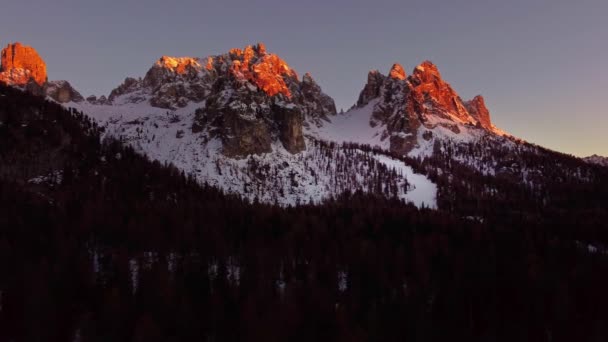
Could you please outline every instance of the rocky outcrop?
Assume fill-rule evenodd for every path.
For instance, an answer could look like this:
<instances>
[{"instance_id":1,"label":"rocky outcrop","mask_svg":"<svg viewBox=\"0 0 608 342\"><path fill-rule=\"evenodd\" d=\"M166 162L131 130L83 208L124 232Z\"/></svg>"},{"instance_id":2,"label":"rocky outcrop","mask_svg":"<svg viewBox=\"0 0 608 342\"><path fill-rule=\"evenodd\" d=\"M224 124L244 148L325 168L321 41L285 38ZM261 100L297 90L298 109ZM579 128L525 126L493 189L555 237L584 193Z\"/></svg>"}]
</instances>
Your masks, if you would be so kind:
<instances>
[{"instance_id":1,"label":"rocky outcrop","mask_svg":"<svg viewBox=\"0 0 608 342\"><path fill-rule=\"evenodd\" d=\"M47 82L47 76L46 65L35 49L29 46L25 46L18 42L13 44L9 44L1 51L0 70L0 81L10 85L25 86L32 81L42 87Z\"/></svg>"},{"instance_id":2,"label":"rocky outcrop","mask_svg":"<svg viewBox=\"0 0 608 342\"><path fill-rule=\"evenodd\" d=\"M9 44L1 51L0 78L0 82L13 86L21 88L36 95L43 96L48 96L60 103L78 102L84 101L84 98L66 81L57 81L47 82L47 71L46 64L34 48L17 43Z\"/></svg>"},{"instance_id":3,"label":"rocky outcrop","mask_svg":"<svg viewBox=\"0 0 608 342\"><path fill-rule=\"evenodd\" d=\"M35 49L17 42L13 44L9 44L1 51L0 68L0 82L12 86L18 87L37 95L44 95L44 87L47 80L46 68L46 64L38 54Z\"/></svg>"},{"instance_id":4,"label":"rocky outcrop","mask_svg":"<svg viewBox=\"0 0 608 342\"><path fill-rule=\"evenodd\" d=\"M84 101L84 99L80 93L73 88L69 82L65 81L52 81L47 83L45 90L47 95L59 103L80 102Z\"/></svg>"},{"instance_id":5,"label":"rocky outcrop","mask_svg":"<svg viewBox=\"0 0 608 342\"><path fill-rule=\"evenodd\" d=\"M371 71L368 75L368 80L357 101L357 107L363 107L369 104L372 100L377 99L372 110L370 124L375 127L381 125L385 128L380 139L388 140L392 151L401 154L406 154L418 145L418 133L421 128L432 129L437 126L442 126L455 133L459 133L461 129L459 125L474 125L492 132L496 131L490 120L490 115L481 96L478 96L465 104L448 83L443 80L437 67L431 61L426 61L416 67L411 75L407 76L402 66L398 64L393 65L387 77L376 71ZM430 131L424 130L423 135L428 142L433 136Z\"/></svg>"},{"instance_id":6,"label":"rocky outcrop","mask_svg":"<svg viewBox=\"0 0 608 342\"><path fill-rule=\"evenodd\" d=\"M305 144L302 127L303 121L303 115L297 106L281 106L275 104L272 109L275 121L278 123L279 133L279 138L286 150L292 153L296 153L305 149Z\"/></svg>"},{"instance_id":7,"label":"rocky outcrop","mask_svg":"<svg viewBox=\"0 0 608 342\"><path fill-rule=\"evenodd\" d=\"M336 114L336 108L334 100L329 96L327 94L323 93L321 88L308 72L303 77L299 88L299 92L295 93L299 95L294 98L303 115L310 121L318 125L322 125L323 121L327 121L331 115Z\"/></svg>"},{"instance_id":8,"label":"rocky outcrop","mask_svg":"<svg viewBox=\"0 0 608 342\"><path fill-rule=\"evenodd\" d=\"M368 73L368 77L367 82L364 88L360 93L359 98L357 102L357 106L362 107L368 104L372 100L380 96L380 92L386 78L386 77L376 70L373 70Z\"/></svg>"},{"instance_id":9,"label":"rocky outcrop","mask_svg":"<svg viewBox=\"0 0 608 342\"><path fill-rule=\"evenodd\" d=\"M395 63L392 67L389 73L389 77L399 80L403 80L406 78L406 74L405 71L401 65L397 63Z\"/></svg>"},{"instance_id":10,"label":"rocky outcrop","mask_svg":"<svg viewBox=\"0 0 608 342\"><path fill-rule=\"evenodd\" d=\"M308 125L320 125L336 112L335 102L321 90L310 74L305 74L301 81L295 71L280 57L267 51L263 43L241 49L232 49L226 54L203 58L163 56L152 66L143 79L128 78L109 95L108 102L117 105L147 101L152 106L172 110L194 104L199 105L192 128L193 133L206 133L211 137L221 140L224 154L237 158L249 155L270 152L275 141L280 142L288 152L297 153L306 148L302 127ZM99 99L92 99L88 102L99 101Z\"/></svg>"},{"instance_id":11,"label":"rocky outcrop","mask_svg":"<svg viewBox=\"0 0 608 342\"><path fill-rule=\"evenodd\" d=\"M413 75L408 79L412 86L412 90L424 96L425 100L431 109L431 113L436 115L443 116L447 115L458 118L464 122L470 121L470 116L465 107L463 102L455 91L451 87L448 83L443 80L437 67L431 61L425 61L414 69Z\"/></svg>"},{"instance_id":12,"label":"rocky outcrop","mask_svg":"<svg viewBox=\"0 0 608 342\"><path fill-rule=\"evenodd\" d=\"M486 107L484 98L480 94L469 101L465 102L465 106L471 116L477 120L480 126L487 129L491 129L492 127L489 110Z\"/></svg>"}]
</instances>

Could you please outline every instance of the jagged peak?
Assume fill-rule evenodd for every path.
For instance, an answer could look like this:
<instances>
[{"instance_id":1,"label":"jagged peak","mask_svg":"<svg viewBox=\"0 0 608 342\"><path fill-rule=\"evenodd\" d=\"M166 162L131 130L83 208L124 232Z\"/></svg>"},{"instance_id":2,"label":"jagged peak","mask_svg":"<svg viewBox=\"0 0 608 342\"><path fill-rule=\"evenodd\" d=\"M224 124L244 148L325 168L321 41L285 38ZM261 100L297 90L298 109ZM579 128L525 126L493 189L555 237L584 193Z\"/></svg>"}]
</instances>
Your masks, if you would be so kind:
<instances>
[{"instance_id":1,"label":"jagged peak","mask_svg":"<svg viewBox=\"0 0 608 342\"><path fill-rule=\"evenodd\" d=\"M487 129L492 129L492 125L490 117L489 111L486 106L483 96L477 95L471 100L464 102L465 107L470 115L476 120L477 120L478 124Z\"/></svg>"},{"instance_id":2,"label":"jagged peak","mask_svg":"<svg viewBox=\"0 0 608 342\"><path fill-rule=\"evenodd\" d=\"M439 71L437 66L432 62L428 60L426 60L414 68L414 74L424 73L428 73L439 74Z\"/></svg>"},{"instance_id":3,"label":"jagged peak","mask_svg":"<svg viewBox=\"0 0 608 342\"><path fill-rule=\"evenodd\" d=\"M302 82L307 83L316 84L316 82L313 78L311 74L308 72L307 72L303 75Z\"/></svg>"},{"instance_id":4,"label":"jagged peak","mask_svg":"<svg viewBox=\"0 0 608 342\"><path fill-rule=\"evenodd\" d=\"M473 101L484 103L485 103L485 100L483 96L479 94L480 95L476 95L472 100Z\"/></svg>"},{"instance_id":5,"label":"jagged peak","mask_svg":"<svg viewBox=\"0 0 608 342\"><path fill-rule=\"evenodd\" d=\"M64 80L56 80L47 82L45 91L47 96L60 103L77 102L75 103L82 102L85 100L81 94L76 90L72 86L68 81Z\"/></svg>"},{"instance_id":6,"label":"jagged peak","mask_svg":"<svg viewBox=\"0 0 608 342\"><path fill-rule=\"evenodd\" d=\"M155 64L155 65L172 71L178 74L184 74L188 67L201 68L201 64L200 64L198 59L193 57L180 57L162 56Z\"/></svg>"},{"instance_id":7,"label":"jagged peak","mask_svg":"<svg viewBox=\"0 0 608 342\"><path fill-rule=\"evenodd\" d=\"M243 50L236 48L230 50L229 55L232 64L230 68L231 75L240 80L251 82L264 91L268 95L273 97L279 93L291 99L291 93L283 77L298 79L297 73L282 59L278 55L266 52L266 46L262 43L258 43L256 47L249 45Z\"/></svg>"},{"instance_id":8,"label":"jagged peak","mask_svg":"<svg viewBox=\"0 0 608 342\"><path fill-rule=\"evenodd\" d=\"M406 78L406 73L403 67L398 63L394 63L389 73L389 75L392 79L403 80Z\"/></svg>"},{"instance_id":9,"label":"jagged peak","mask_svg":"<svg viewBox=\"0 0 608 342\"><path fill-rule=\"evenodd\" d=\"M381 82L386 78L386 76L376 69L373 69L368 72L367 83L374 82L378 81Z\"/></svg>"},{"instance_id":10,"label":"jagged peak","mask_svg":"<svg viewBox=\"0 0 608 342\"><path fill-rule=\"evenodd\" d=\"M260 42L256 45L257 53L261 56L265 55L266 53L266 47L264 43Z\"/></svg>"},{"instance_id":11,"label":"jagged peak","mask_svg":"<svg viewBox=\"0 0 608 342\"><path fill-rule=\"evenodd\" d=\"M47 81L47 77L46 64L35 49L29 46L24 45L19 42L10 43L1 51L0 72L0 81L7 84L19 86L25 86L33 80L38 86L43 86Z\"/></svg>"}]
</instances>

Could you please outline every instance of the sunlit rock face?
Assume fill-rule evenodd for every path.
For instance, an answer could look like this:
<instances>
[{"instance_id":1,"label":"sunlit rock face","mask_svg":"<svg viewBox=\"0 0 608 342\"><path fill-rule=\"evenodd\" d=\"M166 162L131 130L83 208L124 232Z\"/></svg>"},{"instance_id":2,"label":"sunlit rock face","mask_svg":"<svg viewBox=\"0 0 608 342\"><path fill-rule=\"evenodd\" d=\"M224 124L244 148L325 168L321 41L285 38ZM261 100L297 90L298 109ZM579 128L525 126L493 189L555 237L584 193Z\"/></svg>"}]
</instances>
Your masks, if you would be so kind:
<instances>
[{"instance_id":1,"label":"sunlit rock face","mask_svg":"<svg viewBox=\"0 0 608 342\"><path fill-rule=\"evenodd\" d=\"M433 114L437 114L441 115L448 114L456 117L466 122L470 120L470 116L467 111L462 100L449 84L442 79L438 69L431 61L425 61L414 69L413 75L408 79L413 86L413 90L423 95L430 104Z\"/></svg>"},{"instance_id":2,"label":"sunlit rock face","mask_svg":"<svg viewBox=\"0 0 608 342\"><path fill-rule=\"evenodd\" d=\"M303 125L320 125L336 112L334 101L322 91L311 75L307 74L300 80L297 73L280 56L268 52L263 44L249 45L243 49L235 48L224 54L204 58L163 56L152 66L143 79L128 78L109 95L108 102L115 105L146 102L152 106L171 110L195 104L198 108L192 130L196 133L200 132L221 139L224 154L237 158L271 151L273 142L279 141L288 152L297 153L306 148L302 129Z\"/></svg>"},{"instance_id":3,"label":"sunlit rock face","mask_svg":"<svg viewBox=\"0 0 608 342\"><path fill-rule=\"evenodd\" d=\"M18 42L13 44L9 44L1 51L0 68L0 82L8 85L20 87L30 91L34 93L42 95L44 86L47 80L46 64L38 54L34 48L22 45Z\"/></svg>"},{"instance_id":4,"label":"sunlit rock face","mask_svg":"<svg viewBox=\"0 0 608 342\"><path fill-rule=\"evenodd\" d=\"M401 65L397 63L395 63L392 67L389 73L389 77L394 78L392 79L404 80L406 77L406 75L405 71Z\"/></svg>"},{"instance_id":5,"label":"sunlit rock face","mask_svg":"<svg viewBox=\"0 0 608 342\"><path fill-rule=\"evenodd\" d=\"M290 68L285 61L278 56L273 54L267 54L265 46L259 43L256 47L248 46L243 50L239 49L232 49L229 54L232 61L232 66L230 69L231 75L239 80L245 80L254 84L269 96L275 96L279 93L291 99L291 93L287 84L286 79L297 81L298 77L295 71Z\"/></svg>"},{"instance_id":6,"label":"sunlit rock face","mask_svg":"<svg viewBox=\"0 0 608 342\"><path fill-rule=\"evenodd\" d=\"M373 127L380 125L386 127L381 138L389 140L391 150L401 154L408 153L418 144L418 133L422 128L429 129L440 126L444 127L455 133L459 133L461 125L474 125L492 132L499 132L491 123L489 112L486 107L483 97L479 96L465 103L447 82L443 80L437 66L428 60L414 68L412 75L407 76L402 66L398 64L394 64L387 77L376 71L371 71L368 75L368 80L357 101L357 106L362 107L377 99L372 111L370 123ZM426 136L431 136L429 131Z\"/></svg>"},{"instance_id":7,"label":"sunlit rock face","mask_svg":"<svg viewBox=\"0 0 608 342\"><path fill-rule=\"evenodd\" d=\"M469 101L465 102L465 106L471 116L477 120L480 126L487 129L491 129L492 127L489 110L486 107L484 98L480 94Z\"/></svg>"}]
</instances>

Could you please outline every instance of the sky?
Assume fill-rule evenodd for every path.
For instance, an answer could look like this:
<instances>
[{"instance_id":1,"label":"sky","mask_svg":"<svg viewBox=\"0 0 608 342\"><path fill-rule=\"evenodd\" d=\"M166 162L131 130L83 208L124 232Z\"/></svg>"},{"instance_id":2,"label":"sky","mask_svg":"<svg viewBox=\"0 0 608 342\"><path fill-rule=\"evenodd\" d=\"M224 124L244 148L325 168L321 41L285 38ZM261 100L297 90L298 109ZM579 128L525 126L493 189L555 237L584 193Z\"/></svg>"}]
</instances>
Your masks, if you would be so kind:
<instances>
[{"instance_id":1,"label":"sky","mask_svg":"<svg viewBox=\"0 0 608 342\"><path fill-rule=\"evenodd\" d=\"M66 79L84 95L106 95L127 77L141 77L161 55L203 57L227 52L230 48L265 42L268 51L278 54L301 75L309 71L326 93L334 98L338 107L348 109L356 100L365 83L369 69L377 69L386 74L393 63L400 62L409 73L423 60L430 60L438 66L443 77L466 100L480 93L484 96L495 125L525 140L563 152L581 156L596 154L608 156L608 11L607 0L426 0L422 1L354 0L248 0L217 1L185 0L111 0L99 1L77 0L22 0L7 2L0 6L0 46L16 41L35 47L46 62L50 80Z\"/></svg>"}]
</instances>

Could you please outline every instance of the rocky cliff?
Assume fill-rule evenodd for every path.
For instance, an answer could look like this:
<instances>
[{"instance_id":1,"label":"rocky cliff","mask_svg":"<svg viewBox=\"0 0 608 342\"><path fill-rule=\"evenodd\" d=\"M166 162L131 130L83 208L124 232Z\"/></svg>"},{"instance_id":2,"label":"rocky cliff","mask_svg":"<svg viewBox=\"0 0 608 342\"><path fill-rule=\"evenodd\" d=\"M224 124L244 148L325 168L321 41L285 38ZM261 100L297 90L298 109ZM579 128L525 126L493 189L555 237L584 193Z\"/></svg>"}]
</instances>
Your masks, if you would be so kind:
<instances>
[{"instance_id":1,"label":"rocky cliff","mask_svg":"<svg viewBox=\"0 0 608 342\"><path fill-rule=\"evenodd\" d=\"M468 102L464 102L448 83L444 81L437 67L431 61L426 61L414 68L412 75L408 76L401 64L394 64L387 77L374 70L369 73L367 83L361 92L356 105L359 109L366 106L373 100L377 100L373 106L370 122L372 126L385 126L381 139L389 141L391 150L401 154L406 154L419 144L421 128L425 128L423 139L431 139L433 127L441 126L448 129L455 133L459 133L462 125L475 126L482 128L490 132L499 132L491 123L489 112L485 105L483 97L479 96Z\"/></svg>"},{"instance_id":2,"label":"rocky cliff","mask_svg":"<svg viewBox=\"0 0 608 342\"><path fill-rule=\"evenodd\" d=\"M84 98L66 81L57 81L47 82L47 68L45 62L34 48L17 43L9 44L1 51L0 70L0 82L5 84L23 89L37 95L48 96L60 103L77 102L84 101Z\"/></svg>"},{"instance_id":3,"label":"rocky cliff","mask_svg":"<svg viewBox=\"0 0 608 342\"><path fill-rule=\"evenodd\" d=\"M305 141L302 128L307 125L320 125L336 112L334 101L322 91L310 74L305 74L301 80L296 72L280 56L267 52L263 43L241 49L232 49L226 54L203 58L163 56L152 66L143 79L128 78L109 95L108 102L114 105L140 103L147 103L154 107L173 110L194 104L198 107L192 129L194 133L207 132L211 138L219 138L223 145L223 151L226 155L239 158L247 155L269 152L274 141L279 141L288 152L296 153L305 149Z\"/></svg>"},{"instance_id":4,"label":"rocky cliff","mask_svg":"<svg viewBox=\"0 0 608 342\"><path fill-rule=\"evenodd\" d=\"M44 91L44 86L47 80L46 65L34 48L22 45L18 42L13 44L8 44L0 53L1 57L0 62L0 82L9 85L18 87L29 91L38 95L43 95Z\"/></svg>"}]
</instances>

